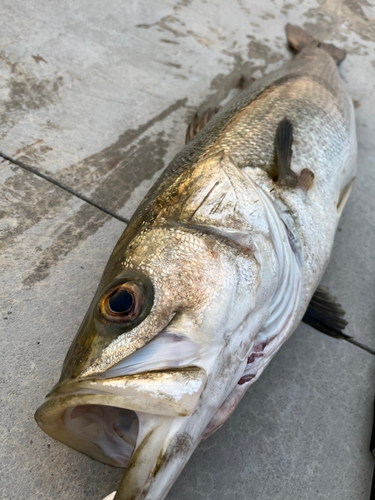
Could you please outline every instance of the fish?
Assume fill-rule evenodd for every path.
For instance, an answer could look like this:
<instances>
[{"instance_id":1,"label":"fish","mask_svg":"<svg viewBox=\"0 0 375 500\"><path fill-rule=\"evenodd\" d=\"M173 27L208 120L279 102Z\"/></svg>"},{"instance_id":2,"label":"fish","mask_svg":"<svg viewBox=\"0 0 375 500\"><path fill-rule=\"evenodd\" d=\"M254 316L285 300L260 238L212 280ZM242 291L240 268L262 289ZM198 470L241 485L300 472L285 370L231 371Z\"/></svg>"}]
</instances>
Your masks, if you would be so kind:
<instances>
[{"instance_id":1,"label":"fish","mask_svg":"<svg viewBox=\"0 0 375 500\"><path fill-rule=\"evenodd\" d=\"M35 414L36 422L47 435L105 464L126 468L118 490L107 497L116 500L163 500L199 443L220 428L302 320L326 333L341 337L346 324L341 307L320 283L329 260L338 223L355 180L357 145L353 104L338 73L338 66L345 57L345 51L318 41L298 27L286 25L287 41L296 54L283 67L252 83L220 109L209 110L200 117L196 114L187 130L187 142L142 201L113 250L91 304L64 361L60 379Z\"/></svg>"}]
</instances>

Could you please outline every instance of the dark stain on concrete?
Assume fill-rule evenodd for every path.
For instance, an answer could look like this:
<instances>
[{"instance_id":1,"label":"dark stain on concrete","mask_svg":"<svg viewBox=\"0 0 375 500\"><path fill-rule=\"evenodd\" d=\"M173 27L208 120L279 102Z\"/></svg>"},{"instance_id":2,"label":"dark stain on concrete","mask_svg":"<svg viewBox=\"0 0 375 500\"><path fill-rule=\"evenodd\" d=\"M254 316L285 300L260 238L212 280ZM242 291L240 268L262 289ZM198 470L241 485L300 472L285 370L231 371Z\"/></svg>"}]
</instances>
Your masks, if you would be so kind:
<instances>
[{"instance_id":1,"label":"dark stain on concrete","mask_svg":"<svg viewBox=\"0 0 375 500\"><path fill-rule=\"evenodd\" d=\"M319 7L310 9L305 13L305 17L313 21L303 23L303 28L319 40L325 41L329 39L336 40L340 42L345 41L345 36L342 32L342 26L344 22L347 26L344 32L350 31L356 33L359 38L367 42L375 40L375 24L372 19L366 16L363 7L372 5L366 0L344 0L343 2L335 1L327 2L324 0L318 0ZM363 55L363 50L368 47L363 44L359 44L354 40L350 45L342 47L346 50L348 54L354 54Z\"/></svg>"},{"instance_id":2,"label":"dark stain on concrete","mask_svg":"<svg viewBox=\"0 0 375 500\"><path fill-rule=\"evenodd\" d=\"M4 183L0 194L0 198L3 198L2 209L0 213L0 218L4 221L8 221L7 227L2 231L2 249L4 250L12 246L16 240L34 225L47 217L52 218L57 216L70 199L71 195L46 182L34 175L18 167L10 167L15 171L15 175L8 177Z\"/></svg>"},{"instance_id":3,"label":"dark stain on concrete","mask_svg":"<svg viewBox=\"0 0 375 500\"><path fill-rule=\"evenodd\" d=\"M148 140L146 145L142 140L136 148L134 144L141 136L156 124L164 120L174 112L186 105L187 99L182 99L171 105L157 115L135 129L128 129L118 137L117 141L101 151L66 169L58 179L68 185L73 185L82 191L87 191L96 179L104 176L110 171L111 173L91 195L94 200L104 204L108 201L113 204L113 194L110 192L105 196L106 189L102 188L106 183L111 183L110 177L115 176L116 182L125 183L133 189L138 185L140 180L147 179L147 174L152 172L152 176L160 167L159 162L156 169L147 163L150 159L150 155L156 158L164 154L166 145L165 140L158 136L155 142ZM135 165L131 163L134 159L142 157L142 149L145 156L143 161L137 160L140 170L136 175ZM120 208L127 201L128 197L120 196L119 203ZM129 184L129 180L135 175L138 179L137 184ZM153 152L146 150L152 148Z\"/></svg>"},{"instance_id":4,"label":"dark stain on concrete","mask_svg":"<svg viewBox=\"0 0 375 500\"><path fill-rule=\"evenodd\" d=\"M235 88L243 89L254 80L253 75L258 70L263 74L264 72L271 63L275 63L284 59L282 54L272 51L268 46L256 41L254 37L247 35L250 40L248 44L248 56L250 60L245 61L239 52L226 51L225 54L233 58L234 62L234 66L230 72L226 74L219 74L212 80L207 97L199 106L198 111L200 114L204 112L209 108L216 108L227 97L229 92ZM260 64L259 60L264 60ZM254 60L258 61L255 64Z\"/></svg>"},{"instance_id":5,"label":"dark stain on concrete","mask_svg":"<svg viewBox=\"0 0 375 500\"><path fill-rule=\"evenodd\" d=\"M122 160L121 175L108 175L93 193L92 197L103 200L106 207L116 211L123 207L133 191L139 184L140 180L151 178L155 172L164 167L164 157L169 142L164 139L161 133L152 138L146 136L139 140L137 144L130 147L127 153L126 160ZM76 213L65 222L66 229L56 237L50 246L40 254L39 262L34 269L23 282L26 287L30 287L48 276L50 268L99 229L109 219L108 215L87 204L83 204Z\"/></svg>"},{"instance_id":6,"label":"dark stain on concrete","mask_svg":"<svg viewBox=\"0 0 375 500\"><path fill-rule=\"evenodd\" d=\"M180 0L175 4L174 9L174 11L177 11L183 8L184 7L188 7L192 2L192 0Z\"/></svg>"},{"instance_id":7,"label":"dark stain on concrete","mask_svg":"<svg viewBox=\"0 0 375 500\"><path fill-rule=\"evenodd\" d=\"M174 44L179 45L179 42L172 40L164 39L160 39L161 42L170 44Z\"/></svg>"},{"instance_id":8,"label":"dark stain on concrete","mask_svg":"<svg viewBox=\"0 0 375 500\"><path fill-rule=\"evenodd\" d=\"M39 109L52 103L59 98L58 92L63 80L62 76L58 76L52 81L44 79L40 80L32 76L25 76L21 79L17 78L11 78L8 84L9 90L8 97L3 103L5 113L10 113L27 109L30 110L34 110ZM1 119L6 118L2 116Z\"/></svg>"},{"instance_id":9,"label":"dark stain on concrete","mask_svg":"<svg viewBox=\"0 0 375 500\"><path fill-rule=\"evenodd\" d=\"M44 143L43 139L40 139L29 145L26 145L16 151L12 158L18 160L21 156L23 163L28 164L32 164L37 161L43 155L54 149Z\"/></svg>"},{"instance_id":10,"label":"dark stain on concrete","mask_svg":"<svg viewBox=\"0 0 375 500\"><path fill-rule=\"evenodd\" d=\"M33 54L32 56L36 63L43 62L46 64L48 64L46 60L42 57L38 55L34 56Z\"/></svg>"},{"instance_id":11,"label":"dark stain on concrete","mask_svg":"<svg viewBox=\"0 0 375 500\"><path fill-rule=\"evenodd\" d=\"M372 7L372 4L366 0L344 0L343 3L345 5L353 12L358 16L365 20L366 21L370 21L370 20L365 13L363 9L364 5L366 7Z\"/></svg>"},{"instance_id":12,"label":"dark stain on concrete","mask_svg":"<svg viewBox=\"0 0 375 500\"><path fill-rule=\"evenodd\" d=\"M121 134L116 142L104 150L68 168L65 174L68 185L83 187L89 187L93 175L105 177L91 195L93 199L102 200L106 208L113 207L115 211L123 207L133 191L139 184L141 180L152 178L156 172L164 167L164 158L169 144L162 131L152 137L146 136L140 137L154 125L185 105L186 98L173 104L136 129L130 129ZM4 187L11 200L5 204L9 207L9 212L0 215L12 219L16 215L16 224L10 224L6 231L5 243L8 247L14 243L16 238L42 219L56 217L71 197L71 195L29 173L15 167L11 167L17 169L17 174L7 179ZM30 287L47 276L51 267L79 244L97 231L110 217L89 205L84 204L65 223L66 229L56 237L47 249L39 253L38 263L30 274L23 282L26 287ZM39 140L31 145L21 149L18 153L23 153L26 160L32 154L35 145L41 145L43 141Z\"/></svg>"},{"instance_id":13,"label":"dark stain on concrete","mask_svg":"<svg viewBox=\"0 0 375 500\"><path fill-rule=\"evenodd\" d=\"M181 68L181 64L171 63L173 62L161 62L161 64L171 67L173 67L179 69Z\"/></svg>"},{"instance_id":14,"label":"dark stain on concrete","mask_svg":"<svg viewBox=\"0 0 375 500\"><path fill-rule=\"evenodd\" d=\"M358 109L361 105L360 101L354 98L352 98L353 104L355 109Z\"/></svg>"},{"instance_id":15,"label":"dark stain on concrete","mask_svg":"<svg viewBox=\"0 0 375 500\"><path fill-rule=\"evenodd\" d=\"M148 29L152 27L156 26L162 30L167 31L173 34L176 38L189 36L188 35L174 28L170 27L168 23L177 23L175 22L182 24L178 19L171 15L170 15L163 17L161 20L151 24L139 24L135 26L142 29Z\"/></svg>"},{"instance_id":16,"label":"dark stain on concrete","mask_svg":"<svg viewBox=\"0 0 375 500\"><path fill-rule=\"evenodd\" d=\"M255 67L255 65L252 65L252 71L259 69L263 72L268 66L270 64L276 63L284 59L283 55L275 52L266 45L256 40L254 36L248 35L250 41L248 44L248 55L249 59L263 59L264 63Z\"/></svg>"},{"instance_id":17,"label":"dark stain on concrete","mask_svg":"<svg viewBox=\"0 0 375 500\"><path fill-rule=\"evenodd\" d=\"M0 122L3 126L0 135L1 139L5 136L8 130L17 122L19 113L23 113L26 111L33 111L49 105L59 100L59 90L64 81L62 75L57 75L51 80L38 78L32 73L27 73L17 61L13 61L4 51L0 51L0 58L8 67L10 73L7 77L7 82L8 92L6 98L0 102ZM6 123L9 127L3 127Z\"/></svg>"},{"instance_id":18,"label":"dark stain on concrete","mask_svg":"<svg viewBox=\"0 0 375 500\"><path fill-rule=\"evenodd\" d=\"M68 225L66 229L54 239L51 246L43 252L39 262L30 275L23 280L23 285L28 288L32 287L36 282L41 281L49 275L49 271L51 267L77 247L79 243L84 241L98 230L110 217L110 216L85 203L66 223Z\"/></svg>"}]
</instances>

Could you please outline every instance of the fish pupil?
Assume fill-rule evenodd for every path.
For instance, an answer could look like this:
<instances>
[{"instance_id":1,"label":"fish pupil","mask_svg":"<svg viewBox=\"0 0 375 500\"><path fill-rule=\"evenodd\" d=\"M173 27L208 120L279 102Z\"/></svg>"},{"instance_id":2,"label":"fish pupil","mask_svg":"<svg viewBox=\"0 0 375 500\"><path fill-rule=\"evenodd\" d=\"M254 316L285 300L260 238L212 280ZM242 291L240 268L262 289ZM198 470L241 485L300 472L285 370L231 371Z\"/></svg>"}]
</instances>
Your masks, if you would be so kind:
<instances>
[{"instance_id":1,"label":"fish pupil","mask_svg":"<svg viewBox=\"0 0 375 500\"><path fill-rule=\"evenodd\" d=\"M112 312L117 313L124 313L130 310L133 305L134 300L132 294L127 291L128 290L120 290L108 299L109 306Z\"/></svg>"}]
</instances>

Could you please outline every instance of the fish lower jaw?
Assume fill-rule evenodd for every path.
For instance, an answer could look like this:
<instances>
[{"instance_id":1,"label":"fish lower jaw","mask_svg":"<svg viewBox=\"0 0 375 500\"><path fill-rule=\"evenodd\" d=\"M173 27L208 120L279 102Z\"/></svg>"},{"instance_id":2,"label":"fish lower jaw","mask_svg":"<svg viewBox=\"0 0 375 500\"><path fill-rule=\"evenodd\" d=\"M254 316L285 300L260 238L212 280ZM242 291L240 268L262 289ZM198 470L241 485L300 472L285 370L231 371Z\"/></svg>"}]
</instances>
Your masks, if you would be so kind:
<instances>
[{"instance_id":1,"label":"fish lower jaw","mask_svg":"<svg viewBox=\"0 0 375 500\"><path fill-rule=\"evenodd\" d=\"M63 383L52 392L47 400L36 412L35 418L42 430L55 439L97 460L110 465L126 468L132 455L142 441L148 425L154 426L177 417L186 417L194 411L206 381L206 372L200 368L192 367L186 369L163 372L152 372L105 380L83 380L76 382Z\"/></svg>"}]
</instances>

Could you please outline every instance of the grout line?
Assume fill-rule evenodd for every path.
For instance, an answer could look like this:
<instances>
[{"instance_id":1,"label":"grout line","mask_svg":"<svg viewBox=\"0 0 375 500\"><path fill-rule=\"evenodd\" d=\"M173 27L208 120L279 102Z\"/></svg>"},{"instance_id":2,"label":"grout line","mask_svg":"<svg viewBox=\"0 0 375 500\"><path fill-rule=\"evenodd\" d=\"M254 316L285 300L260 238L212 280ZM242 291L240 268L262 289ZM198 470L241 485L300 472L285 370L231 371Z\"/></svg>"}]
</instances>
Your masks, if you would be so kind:
<instances>
[{"instance_id":1,"label":"grout line","mask_svg":"<svg viewBox=\"0 0 375 500\"><path fill-rule=\"evenodd\" d=\"M358 347L363 350L368 352L373 355L375 355L375 350L366 345L361 343L357 341L353 338L352 337L348 339L343 339L350 343Z\"/></svg>"},{"instance_id":2,"label":"grout line","mask_svg":"<svg viewBox=\"0 0 375 500\"><path fill-rule=\"evenodd\" d=\"M65 191L98 209L116 219L128 225L129 220L113 212L98 204L94 201L87 197L79 193L70 187L39 171L34 167L27 165L22 162L12 158L5 154L0 151L0 156L6 160L30 172L55 185Z\"/></svg>"}]
</instances>

